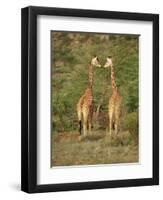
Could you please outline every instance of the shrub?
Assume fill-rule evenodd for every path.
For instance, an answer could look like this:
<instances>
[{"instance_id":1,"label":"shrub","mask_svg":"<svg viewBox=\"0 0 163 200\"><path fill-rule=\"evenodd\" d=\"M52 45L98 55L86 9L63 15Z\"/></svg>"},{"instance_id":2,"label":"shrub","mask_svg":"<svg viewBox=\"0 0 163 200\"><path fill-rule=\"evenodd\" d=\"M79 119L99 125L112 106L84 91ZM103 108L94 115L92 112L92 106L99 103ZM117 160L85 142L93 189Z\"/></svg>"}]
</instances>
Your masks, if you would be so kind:
<instances>
[{"instance_id":1,"label":"shrub","mask_svg":"<svg viewBox=\"0 0 163 200\"><path fill-rule=\"evenodd\" d=\"M103 65L108 55L112 55L115 65L116 83L123 98L123 102L126 113L122 113L123 121L125 121L127 113L135 112L138 108L138 60L138 47L139 43L138 36L130 36L128 35L124 36L115 34L115 35L88 34L60 32L52 32L51 44L52 46L52 58L51 62L52 66L52 78L51 82L52 88L52 114L53 122L52 120L53 130L57 132L78 130L78 121L76 109L76 105L88 86L88 69L89 63L93 55L97 55L102 65ZM98 119L93 124L94 130L98 129L103 130L108 128L108 103L112 93L111 82L111 70L107 69L94 67L94 81L93 85L94 103L94 111L95 113L100 106ZM124 123L121 123L120 129L123 130L125 129Z\"/></svg>"},{"instance_id":2,"label":"shrub","mask_svg":"<svg viewBox=\"0 0 163 200\"><path fill-rule=\"evenodd\" d=\"M128 113L126 116L124 121L125 129L129 131L133 139L138 139L139 132L138 128L139 129L138 113L139 112L131 112L133 113Z\"/></svg>"}]
</instances>

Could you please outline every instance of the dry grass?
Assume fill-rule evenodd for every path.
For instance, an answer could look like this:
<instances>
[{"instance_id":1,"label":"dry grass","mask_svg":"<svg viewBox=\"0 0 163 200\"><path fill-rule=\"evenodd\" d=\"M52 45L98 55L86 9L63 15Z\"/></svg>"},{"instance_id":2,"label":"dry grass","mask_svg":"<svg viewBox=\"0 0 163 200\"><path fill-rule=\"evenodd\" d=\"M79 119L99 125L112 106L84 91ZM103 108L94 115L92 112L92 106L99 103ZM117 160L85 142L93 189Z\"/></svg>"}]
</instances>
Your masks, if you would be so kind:
<instances>
[{"instance_id":1,"label":"dry grass","mask_svg":"<svg viewBox=\"0 0 163 200\"><path fill-rule=\"evenodd\" d=\"M105 131L95 131L91 134L81 140L79 134L72 132L53 134L52 139L52 166L61 166L84 165L103 164L124 163L129 163L138 162L138 142L134 140L128 132L119 133L118 136L111 137L107 135Z\"/></svg>"}]
</instances>

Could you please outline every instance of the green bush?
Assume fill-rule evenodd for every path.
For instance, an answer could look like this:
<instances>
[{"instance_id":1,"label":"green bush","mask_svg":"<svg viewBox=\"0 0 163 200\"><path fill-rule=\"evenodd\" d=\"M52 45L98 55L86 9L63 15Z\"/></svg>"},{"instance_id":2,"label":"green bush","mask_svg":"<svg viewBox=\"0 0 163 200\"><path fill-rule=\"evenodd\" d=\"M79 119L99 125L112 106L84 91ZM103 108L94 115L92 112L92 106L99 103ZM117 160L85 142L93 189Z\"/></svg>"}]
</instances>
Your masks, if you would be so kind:
<instances>
[{"instance_id":1,"label":"green bush","mask_svg":"<svg viewBox=\"0 0 163 200\"><path fill-rule=\"evenodd\" d=\"M138 36L122 35L115 35L80 33L58 32L52 32L51 36L52 54L51 65L52 63L52 80L51 78L52 92L52 130L57 132L78 130L78 122L76 110L76 105L88 86L88 69L90 61L93 55L97 55L102 65L106 62L106 57L110 55L113 56L113 61L115 66L116 82L122 97L126 114L122 114L124 122L127 113L135 112L138 108L138 64L139 58L138 47L139 43ZM94 103L94 113L100 105L99 128L104 130L108 125L108 103L112 93L111 80L111 70L107 68L108 69L94 67L94 81L93 85ZM124 130L124 124L122 123L121 130ZM92 126L96 127L95 122Z\"/></svg>"},{"instance_id":2,"label":"green bush","mask_svg":"<svg viewBox=\"0 0 163 200\"><path fill-rule=\"evenodd\" d=\"M131 112L133 113L128 113L126 116L124 121L125 129L129 131L132 137L132 138L137 139L139 134L139 127L138 116L138 112Z\"/></svg>"}]
</instances>

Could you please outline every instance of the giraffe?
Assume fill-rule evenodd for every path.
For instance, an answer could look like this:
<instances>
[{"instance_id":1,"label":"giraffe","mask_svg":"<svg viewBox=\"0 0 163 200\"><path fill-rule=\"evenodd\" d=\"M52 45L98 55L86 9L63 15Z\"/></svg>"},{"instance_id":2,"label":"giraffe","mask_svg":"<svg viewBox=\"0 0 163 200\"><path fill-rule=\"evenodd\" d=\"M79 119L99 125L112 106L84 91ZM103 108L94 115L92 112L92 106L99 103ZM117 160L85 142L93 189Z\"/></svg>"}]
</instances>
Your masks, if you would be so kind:
<instances>
[{"instance_id":1,"label":"giraffe","mask_svg":"<svg viewBox=\"0 0 163 200\"><path fill-rule=\"evenodd\" d=\"M77 104L77 112L79 124L79 131L81 136L81 132L82 126L83 124L83 135L86 136L87 134L87 130L88 128L90 134L91 130L92 123L93 107L93 93L92 89L93 85L93 67L101 67L97 56L94 56L91 61L89 65L88 84L88 86L84 93L79 100Z\"/></svg>"},{"instance_id":2,"label":"giraffe","mask_svg":"<svg viewBox=\"0 0 163 200\"><path fill-rule=\"evenodd\" d=\"M112 134L112 129L114 126L115 132L116 135L118 132L119 120L121 112L122 98L122 96L121 96L117 86L116 84L115 75L114 64L113 66L112 57L110 56L108 56L105 63L104 68L110 68L111 70L111 80L112 90L112 94L109 100L108 107L109 125L109 132L111 136Z\"/></svg>"}]
</instances>

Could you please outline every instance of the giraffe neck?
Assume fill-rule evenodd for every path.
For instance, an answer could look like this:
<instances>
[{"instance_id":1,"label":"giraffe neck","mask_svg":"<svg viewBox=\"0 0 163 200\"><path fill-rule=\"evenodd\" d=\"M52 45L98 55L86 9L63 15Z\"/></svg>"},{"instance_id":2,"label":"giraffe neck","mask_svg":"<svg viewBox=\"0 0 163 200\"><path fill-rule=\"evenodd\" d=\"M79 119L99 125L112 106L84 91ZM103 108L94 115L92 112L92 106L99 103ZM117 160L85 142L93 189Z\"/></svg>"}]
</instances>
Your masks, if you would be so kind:
<instances>
[{"instance_id":1,"label":"giraffe neck","mask_svg":"<svg viewBox=\"0 0 163 200\"><path fill-rule=\"evenodd\" d=\"M117 91L117 87L115 77L115 73L114 66L111 66L111 79L112 87L112 91Z\"/></svg>"},{"instance_id":2,"label":"giraffe neck","mask_svg":"<svg viewBox=\"0 0 163 200\"><path fill-rule=\"evenodd\" d=\"M93 89L92 88L93 84L93 67L91 63L89 66L89 88Z\"/></svg>"}]
</instances>

